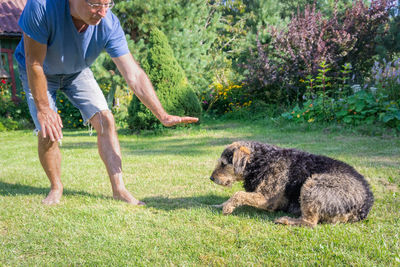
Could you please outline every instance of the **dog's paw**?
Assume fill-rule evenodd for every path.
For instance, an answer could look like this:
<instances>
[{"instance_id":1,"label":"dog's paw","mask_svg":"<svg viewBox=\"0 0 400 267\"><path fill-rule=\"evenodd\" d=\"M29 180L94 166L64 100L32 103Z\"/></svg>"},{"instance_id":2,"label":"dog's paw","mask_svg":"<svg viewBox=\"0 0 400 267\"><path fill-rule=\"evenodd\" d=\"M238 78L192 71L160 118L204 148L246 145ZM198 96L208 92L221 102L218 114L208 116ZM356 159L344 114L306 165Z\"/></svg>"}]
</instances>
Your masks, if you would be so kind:
<instances>
[{"instance_id":1,"label":"dog's paw","mask_svg":"<svg viewBox=\"0 0 400 267\"><path fill-rule=\"evenodd\" d=\"M281 217L274 220L274 223L279 224L289 225L289 222L291 218L287 216L283 216L285 217Z\"/></svg>"},{"instance_id":2,"label":"dog's paw","mask_svg":"<svg viewBox=\"0 0 400 267\"><path fill-rule=\"evenodd\" d=\"M224 205L222 209L223 210L223 214L226 215L227 215L231 214L234 210L235 208L231 205Z\"/></svg>"}]
</instances>

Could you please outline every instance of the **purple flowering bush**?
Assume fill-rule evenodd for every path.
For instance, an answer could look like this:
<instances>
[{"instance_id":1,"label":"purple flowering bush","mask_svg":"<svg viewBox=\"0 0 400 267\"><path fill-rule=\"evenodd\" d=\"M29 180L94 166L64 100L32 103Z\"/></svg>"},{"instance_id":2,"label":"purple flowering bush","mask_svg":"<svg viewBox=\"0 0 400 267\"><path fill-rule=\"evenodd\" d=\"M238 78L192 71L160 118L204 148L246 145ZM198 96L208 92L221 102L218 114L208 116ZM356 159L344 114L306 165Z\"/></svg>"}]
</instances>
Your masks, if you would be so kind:
<instances>
[{"instance_id":1,"label":"purple flowering bush","mask_svg":"<svg viewBox=\"0 0 400 267\"><path fill-rule=\"evenodd\" d=\"M373 63L373 56L375 52L376 44L373 40L380 33L381 26L389 21L389 10L394 1L384 0L373 0L368 4L361 0L356 0L351 7L341 14L335 10L333 15L329 18L325 18L314 6L308 6L303 13L298 13L284 30L278 30L272 27L268 29L270 34L270 41L265 44L258 41L256 51L251 51L251 56L248 61L243 67L247 76L247 82L253 85L251 94L264 98L268 102L285 102L289 104L301 101L306 89L300 80L309 75L317 76L320 63L324 61L330 66L331 86L333 92L341 86L340 73L341 66L347 63L351 64L355 78L359 80L367 75Z\"/></svg>"}]
</instances>

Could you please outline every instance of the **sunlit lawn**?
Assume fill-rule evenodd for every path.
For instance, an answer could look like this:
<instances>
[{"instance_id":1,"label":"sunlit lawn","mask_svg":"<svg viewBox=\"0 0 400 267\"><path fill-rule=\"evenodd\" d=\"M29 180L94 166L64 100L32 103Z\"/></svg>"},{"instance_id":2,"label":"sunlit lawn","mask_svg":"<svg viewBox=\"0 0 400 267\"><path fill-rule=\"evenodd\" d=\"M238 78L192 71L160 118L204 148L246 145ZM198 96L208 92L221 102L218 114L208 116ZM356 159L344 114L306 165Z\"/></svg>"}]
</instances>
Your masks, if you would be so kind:
<instances>
[{"instance_id":1,"label":"sunlit lawn","mask_svg":"<svg viewBox=\"0 0 400 267\"><path fill-rule=\"evenodd\" d=\"M143 207L134 207L111 199L111 189L105 169L98 155L95 136L89 136L88 131L65 131L62 147L64 196L59 206L45 207L40 203L48 191L49 184L39 163L36 148L36 138L31 131L0 132L0 266L68 265L157 266L174 265L185 266L208 265L251 266L268 265L330 265L387 266L400 265L400 196L400 138L391 136L380 137L364 136L346 131L319 128L307 129L301 126L278 126L271 123L207 122L199 126L187 129L170 130L158 135L145 134L137 135L119 134L123 156L124 179L128 189L138 198L148 203ZM314 229L302 228L292 228L274 224L273 220L283 214L263 212L249 207L238 208L231 216L224 216L210 205L220 204L241 188L240 184L225 189L210 182L209 177L217 159L225 146L233 141L242 139L266 142L285 147L292 147L330 156L344 161L352 165L368 179L377 200L367 220L355 224L319 225Z\"/></svg>"}]
</instances>

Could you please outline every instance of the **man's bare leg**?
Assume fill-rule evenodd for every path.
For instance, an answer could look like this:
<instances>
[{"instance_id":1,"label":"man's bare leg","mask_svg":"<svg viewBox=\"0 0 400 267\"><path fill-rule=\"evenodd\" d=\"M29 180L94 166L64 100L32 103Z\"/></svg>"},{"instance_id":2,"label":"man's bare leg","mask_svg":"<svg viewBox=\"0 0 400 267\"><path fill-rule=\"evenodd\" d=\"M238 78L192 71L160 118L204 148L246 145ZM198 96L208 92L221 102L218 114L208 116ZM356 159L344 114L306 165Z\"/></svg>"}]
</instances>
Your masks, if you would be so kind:
<instances>
[{"instance_id":1,"label":"man's bare leg","mask_svg":"<svg viewBox=\"0 0 400 267\"><path fill-rule=\"evenodd\" d=\"M50 192L46 198L42 202L43 204L50 205L56 204L60 201L63 191L63 186L61 182L61 155L58 144L57 142L52 142L49 137L43 138L41 132L39 132L38 137L38 152L40 161L43 168L51 184Z\"/></svg>"},{"instance_id":2,"label":"man's bare leg","mask_svg":"<svg viewBox=\"0 0 400 267\"><path fill-rule=\"evenodd\" d=\"M106 167L111 183L114 199L121 200L134 205L144 205L144 203L134 198L125 186L122 177L121 153L113 116L110 111L102 111L93 116L90 122L96 130L98 138L98 151Z\"/></svg>"}]
</instances>

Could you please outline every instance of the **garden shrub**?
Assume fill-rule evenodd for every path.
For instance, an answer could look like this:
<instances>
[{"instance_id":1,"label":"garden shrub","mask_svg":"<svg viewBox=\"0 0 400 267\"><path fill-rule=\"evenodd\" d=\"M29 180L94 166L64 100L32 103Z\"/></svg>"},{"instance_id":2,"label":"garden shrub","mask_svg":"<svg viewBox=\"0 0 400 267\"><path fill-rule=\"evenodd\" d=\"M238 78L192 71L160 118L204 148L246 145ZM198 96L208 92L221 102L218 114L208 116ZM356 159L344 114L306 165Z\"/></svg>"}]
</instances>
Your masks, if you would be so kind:
<instances>
[{"instance_id":1,"label":"garden shrub","mask_svg":"<svg viewBox=\"0 0 400 267\"><path fill-rule=\"evenodd\" d=\"M325 98L323 103L322 97L319 97L314 100L309 100L300 108L298 104L290 111L282 114L282 117L290 121L311 123L326 122L334 122L353 125L358 125L365 124L370 125L374 123L381 123L391 128L394 128L400 131L400 100L396 101L389 100L387 96L382 94L378 94L365 90L360 90L349 96L339 100L338 101L332 98Z\"/></svg>"},{"instance_id":2,"label":"garden shrub","mask_svg":"<svg viewBox=\"0 0 400 267\"><path fill-rule=\"evenodd\" d=\"M0 131L23 129L32 127L32 120L29 111L28 105L26 101L25 94L26 93L22 92L17 96L17 100L12 101L11 90L11 84L2 79L0 82Z\"/></svg>"},{"instance_id":3,"label":"garden shrub","mask_svg":"<svg viewBox=\"0 0 400 267\"><path fill-rule=\"evenodd\" d=\"M150 33L149 43L150 47L146 61L142 62L142 67L148 75L153 85L157 95L162 105L167 112L172 115L185 116L192 116L199 117L201 114L201 107L198 98L190 86L183 70L176 60L166 37L159 29L155 28ZM160 123L154 115L140 101L137 97L133 97L128 110L129 113L128 124L131 129L154 129L160 127Z\"/></svg>"},{"instance_id":4,"label":"garden shrub","mask_svg":"<svg viewBox=\"0 0 400 267\"><path fill-rule=\"evenodd\" d=\"M248 109L252 104L251 98L247 90L244 90L244 84L236 84L229 80L227 84L223 84L218 82L214 83L209 86L209 90L203 92L201 96L201 101L203 108L206 112L212 112L217 115L233 112L237 111L241 109Z\"/></svg>"},{"instance_id":5,"label":"garden shrub","mask_svg":"<svg viewBox=\"0 0 400 267\"><path fill-rule=\"evenodd\" d=\"M56 100L57 98L57 103L56 103L58 110L58 112L62 120L63 126L65 128L80 128L84 127L83 122L83 120L80 111L75 107L73 105L66 96L66 95L59 90L57 92Z\"/></svg>"},{"instance_id":6,"label":"garden shrub","mask_svg":"<svg viewBox=\"0 0 400 267\"><path fill-rule=\"evenodd\" d=\"M393 7L390 11L390 20L388 24L383 24L380 28L380 32L376 39L377 44L376 50L381 59L391 60L394 56L399 56L400 48L400 1L396 0L393 0L393 2L397 2L397 6L393 6Z\"/></svg>"}]
</instances>

